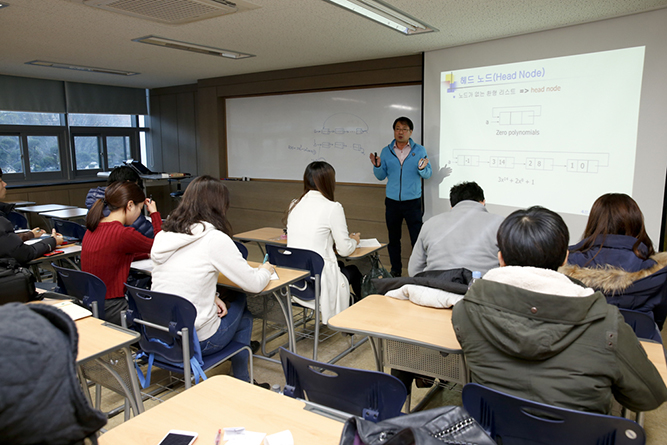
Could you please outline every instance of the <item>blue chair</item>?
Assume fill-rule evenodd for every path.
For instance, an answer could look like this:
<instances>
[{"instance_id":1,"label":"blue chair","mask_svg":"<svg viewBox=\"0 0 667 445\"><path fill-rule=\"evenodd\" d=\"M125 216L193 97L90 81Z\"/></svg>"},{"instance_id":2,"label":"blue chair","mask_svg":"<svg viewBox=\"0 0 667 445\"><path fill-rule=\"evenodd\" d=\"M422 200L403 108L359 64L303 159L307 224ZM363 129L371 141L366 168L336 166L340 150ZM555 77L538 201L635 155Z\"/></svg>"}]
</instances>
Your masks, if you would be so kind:
<instances>
[{"instance_id":1,"label":"blue chair","mask_svg":"<svg viewBox=\"0 0 667 445\"><path fill-rule=\"evenodd\" d=\"M74 297L91 310L95 318L105 319L105 308L106 286L102 280L94 275L86 272L56 266L53 262L51 265L57 274L57 285L56 292Z\"/></svg>"},{"instance_id":2,"label":"blue chair","mask_svg":"<svg viewBox=\"0 0 667 445\"><path fill-rule=\"evenodd\" d=\"M319 339L320 323L320 279L324 265L324 260L318 253L305 249L289 248L267 244L266 249L271 264L278 266L310 271L310 276L289 286L292 295L304 301L313 301L315 309L314 312L315 325L313 337L314 338L313 359L317 361L317 355ZM264 329L265 323L264 321L262 340L265 340Z\"/></svg>"},{"instance_id":3,"label":"blue chair","mask_svg":"<svg viewBox=\"0 0 667 445\"><path fill-rule=\"evenodd\" d=\"M471 382L463 388L463 405L473 418L484 428L491 438L504 445L560 445L564 444L591 445L641 445L645 443L645 432L636 422L624 418L560 408L506 394Z\"/></svg>"},{"instance_id":4,"label":"blue chair","mask_svg":"<svg viewBox=\"0 0 667 445\"><path fill-rule=\"evenodd\" d=\"M141 289L126 284L129 309L125 312L123 320L124 326L135 329L141 336L139 342L140 348L148 357L149 366L145 378L137 366L139 378L144 388L150 385L150 372L153 365L185 376L185 387L190 389L192 375L197 383L200 378L206 379L205 372L244 350L248 351L250 380L253 381L252 351L250 347L233 341L220 351L213 354L202 356L194 324L197 313L193 303L179 296Z\"/></svg>"},{"instance_id":5,"label":"blue chair","mask_svg":"<svg viewBox=\"0 0 667 445\"><path fill-rule=\"evenodd\" d=\"M27 219L24 215L15 211L12 211L7 214L7 218L12 224L15 230L24 229L28 229L29 227Z\"/></svg>"},{"instance_id":6,"label":"blue chair","mask_svg":"<svg viewBox=\"0 0 667 445\"><path fill-rule=\"evenodd\" d=\"M657 326L652 317L646 313L627 309L619 309L619 312L624 316L625 321L633 330L638 338L642 339L646 339L662 343L662 339L660 331Z\"/></svg>"},{"instance_id":7,"label":"blue chair","mask_svg":"<svg viewBox=\"0 0 667 445\"><path fill-rule=\"evenodd\" d=\"M246 246L241 243L237 241L234 241L234 242L237 247L237 248L241 253L243 257L243 258L247 260L248 256L248 250Z\"/></svg>"},{"instance_id":8,"label":"blue chair","mask_svg":"<svg viewBox=\"0 0 667 445\"><path fill-rule=\"evenodd\" d=\"M58 233L62 234L65 239L70 242L81 242L86 231L86 227L83 226L75 222L56 218L51 218L52 226Z\"/></svg>"},{"instance_id":9,"label":"blue chair","mask_svg":"<svg viewBox=\"0 0 667 445\"><path fill-rule=\"evenodd\" d=\"M407 396L407 390L400 380L388 374L374 371L349 368L315 361L297 355L281 347L280 356L286 383L284 390L284 394L290 397L302 399L375 422L399 416Z\"/></svg>"}]
</instances>

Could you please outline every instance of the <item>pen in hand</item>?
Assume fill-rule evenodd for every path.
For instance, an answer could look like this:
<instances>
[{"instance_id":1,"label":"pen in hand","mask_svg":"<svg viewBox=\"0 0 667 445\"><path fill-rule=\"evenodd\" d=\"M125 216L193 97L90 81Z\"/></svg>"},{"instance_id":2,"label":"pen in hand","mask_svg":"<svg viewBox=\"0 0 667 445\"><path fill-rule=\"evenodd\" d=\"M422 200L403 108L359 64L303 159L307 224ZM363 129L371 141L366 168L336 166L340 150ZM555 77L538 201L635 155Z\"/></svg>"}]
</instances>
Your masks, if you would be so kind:
<instances>
[{"instance_id":1,"label":"pen in hand","mask_svg":"<svg viewBox=\"0 0 667 445\"><path fill-rule=\"evenodd\" d=\"M221 429L219 429L216 435L214 444L217 445L221 444L220 443L221 437Z\"/></svg>"},{"instance_id":2,"label":"pen in hand","mask_svg":"<svg viewBox=\"0 0 667 445\"><path fill-rule=\"evenodd\" d=\"M263 264L267 262L269 258L269 254L267 254L269 253L265 254L263 261L262 265Z\"/></svg>"}]
</instances>

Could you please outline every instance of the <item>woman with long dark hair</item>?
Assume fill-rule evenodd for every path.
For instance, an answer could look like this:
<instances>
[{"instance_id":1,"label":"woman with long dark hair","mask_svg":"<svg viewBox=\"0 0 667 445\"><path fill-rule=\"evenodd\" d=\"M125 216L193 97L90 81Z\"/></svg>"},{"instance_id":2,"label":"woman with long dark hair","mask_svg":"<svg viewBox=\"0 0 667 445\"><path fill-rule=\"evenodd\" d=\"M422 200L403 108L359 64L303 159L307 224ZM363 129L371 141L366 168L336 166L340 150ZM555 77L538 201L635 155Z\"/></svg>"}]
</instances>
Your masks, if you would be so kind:
<instances>
[{"instance_id":1,"label":"woman with long dark hair","mask_svg":"<svg viewBox=\"0 0 667 445\"><path fill-rule=\"evenodd\" d=\"M127 309L124 284L128 278L131 262L142 254L147 256L153 244L153 239L146 237L131 226L140 215L145 205L149 211L154 231L157 234L161 229L161 218L154 201L147 199L141 188L134 182L116 182L106 188L104 199L98 199L87 214L86 223L87 230L82 241L81 264L82 270L98 277L105 283L107 290L105 305L105 316L107 321L120 325L120 313ZM111 212L104 217L105 206Z\"/></svg>"},{"instance_id":2,"label":"woman with long dark hair","mask_svg":"<svg viewBox=\"0 0 667 445\"><path fill-rule=\"evenodd\" d=\"M586 227L581 242L571 247L568 263L578 265L582 267L607 266L619 267L629 272L634 272L652 267L657 263L650 258L654 253L653 244L646 231L642 212L636 202L629 195L617 193L609 193L599 197L592 206Z\"/></svg>"},{"instance_id":3,"label":"woman with long dark hair","mask_svg":"<svg viewBox=\"0 0 667 445\"><path fill-rule=\"evenodd\" d=\"M304 192L298 199L292 202L289 208L286 221L287 231L287 246L312 250L321 255L325 263L321 278L321 290L320 307L323 323L327 323L328 319L348 307L350 298L350 281L354 282L355 293L359 292L361 275L355 267L342 271L339 267L334 249L334 244L339 255L347 256L354 252L360 241L360 233L349 234L342 205L334 201L335 181L335 169L329 164L322 161L309 163L304 173ZM313 308L313 302L300 302L302 305Z\"/></svg>"},{"instance_id":4,"label":"woman with long dark hair","mask_svg":"<svg viewBox=\"0 0 667 445\"><path fill-rule=\"evenodd\" d=\"M197 311L195 327L203 355L211 354L220 350L232 341L250 346L253 319L246 305L246 295L238 293L231 302L223 302L216 293L217 280L220 272L247 292L257 293L267 286L274 268L268 262L257 268L251 267L242 256L231 237L231 226L225 215L229 206L229 193L222 181L208 176L200 176L189 184L178 207L173 211L165 222L163 231L156 236L151 255L154 266L152 273L152 290L180 296L192 302ZM234 377L249 382L248 360L247 351L234 355L231 360Z\"/></svg>"},{"instance_id":5,"label":"woman with long dark hair","mask_svg":"<svg viewBox=\"0 0 667 445\"><path fill-rule=\"evenodd\" d=\"M652 315L661 329L667 314L667 308L664 294L667 289L664 284L667 277L664 269L667 265L667 253L655 253L653 244L645 229L643 215L637 203L627 194L609 193L599 197L592 206L582 241L569 248L568 264L562 268L562 272L581 281L588 286L602 291L607 297L608 302L622 308L636 310ZM641 285L633 286L638 280L642 280Z\"/></svg>"}]
</instances>

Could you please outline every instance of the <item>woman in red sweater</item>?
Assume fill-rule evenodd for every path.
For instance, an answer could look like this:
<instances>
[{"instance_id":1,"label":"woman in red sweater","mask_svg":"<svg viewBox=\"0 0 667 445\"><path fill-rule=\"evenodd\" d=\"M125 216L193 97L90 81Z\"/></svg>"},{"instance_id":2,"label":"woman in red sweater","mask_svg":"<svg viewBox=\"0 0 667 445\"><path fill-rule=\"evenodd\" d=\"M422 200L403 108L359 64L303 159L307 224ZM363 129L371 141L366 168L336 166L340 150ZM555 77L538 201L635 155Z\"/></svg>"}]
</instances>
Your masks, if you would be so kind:
<instances>
[{"instance_id":1,"label":"woman in red sweater","mask_svg":"<svg viewBox=\"0 0 667 445\"><path fill-rule=\"evenodd\" d=\"M144 193L137 184L130 182L117 182L106 188L104 200L98 199L88 213L86 220L87 230L82 241L81 264L83 270L100 278L106 284L105 319L109 322L120 325L120 313L128 308L125 296L124 284L128 278L131 262L142 255L147 258L153 244L153 239L146 237L132 227L125 227L132 224L140 215L144 205L148 208L155 234L161 230L161 217L154 202L146 198ZM104 218L103 211L105 206L110 210L110 214Z\"/></svg>"}]
</instances>

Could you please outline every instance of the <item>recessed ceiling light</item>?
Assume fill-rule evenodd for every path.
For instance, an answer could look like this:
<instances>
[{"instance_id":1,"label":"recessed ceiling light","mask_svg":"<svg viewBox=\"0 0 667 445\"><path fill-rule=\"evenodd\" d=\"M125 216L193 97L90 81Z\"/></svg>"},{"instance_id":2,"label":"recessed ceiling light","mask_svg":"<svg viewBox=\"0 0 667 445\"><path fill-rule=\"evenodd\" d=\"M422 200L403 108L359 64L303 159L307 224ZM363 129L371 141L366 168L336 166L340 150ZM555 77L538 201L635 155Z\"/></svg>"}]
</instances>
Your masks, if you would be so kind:
<instances>
[{"instance_id":1,"label":"recessed ceiling light","mask_svg":"<svg viewBox=\"0 0 667 445\"><path fill-rule=\"evenodd\" d=\"M383 25L407 35L412 35L437 31L437 30L409 15L380 0L324 0L375 21Z\"/></svg>"},{"instance_id":2,"label":"recessed ceiling light","mask_svg":"<svg viewBox=\"0 0 667 445\"><path fill-rule=\"evenodd\" d=\"M223 49L174 40L151 35L132 40L136 42L150 44L175 49L183 50L203 54L234 59L242 59L251 57L255 57L254 55Z\"/></svg>"},{"instance_id":3,"label":"recessed ceiling light","mask_svg":"<svg viewBox=\"0 0 667 445\"><path fill-rule=\"evenodd\" d=\"M30 65L48 67L66 69L88 72L119 75L130 76L140 74L136 72L132 72L103 68L83 66L63 63L38 60L33 60L24 64Z\"/></svg>"},{"instance_id":4,"label":"recessed ceiling light","mask_svg":"<svg viewBox=\"0 0 667 445\"><path fill-rule=\"evenodd\" d=\"M9 4L4 2L0 2L0 9L5 7L9 6Z\"/></svg>"}]
</instances>

